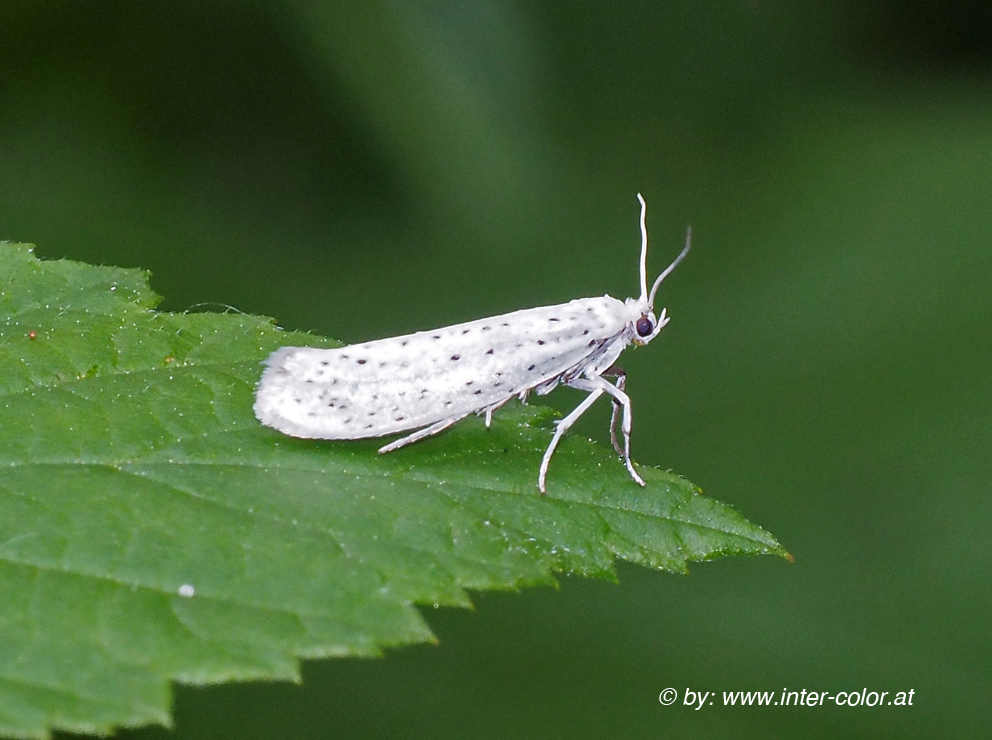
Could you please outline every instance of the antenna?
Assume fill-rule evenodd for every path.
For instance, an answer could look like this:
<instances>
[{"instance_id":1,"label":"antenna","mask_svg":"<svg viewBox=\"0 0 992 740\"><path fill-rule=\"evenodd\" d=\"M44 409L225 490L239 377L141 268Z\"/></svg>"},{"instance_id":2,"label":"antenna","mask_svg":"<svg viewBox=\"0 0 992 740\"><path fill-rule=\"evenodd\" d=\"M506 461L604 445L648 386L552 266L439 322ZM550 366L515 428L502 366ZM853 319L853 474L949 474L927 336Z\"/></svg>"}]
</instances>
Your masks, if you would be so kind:
<instances>
[{"instance_id":1,"label":"antenna","mask_svg":"<svg viewBox=\"0 0 992 740\"><path fill-rule=\"evenodd\" d=\"M640 272L640 301L647 301L648 295L646 281L647 277L646 268L646 261L648 241L646 226L646 202L640 193L637 193L637 198L641 206L640 219L641 241Z\"/></svg>"},{"instance_id":2,"label":"antenna","mask_svg":"<svg viewBox=\"0 0 992 740\"><path fill-rule=\"evenodd\" d=\"M687 230L685 246L681 252L675 259L661 274L656 280L652 288L647 303L653 308L654 299L657 291L661 283L675 268L689 252L691 245L691 226ZM642 263L642 277L644 273L643 262Z\"/></svg>"}]
</instances>

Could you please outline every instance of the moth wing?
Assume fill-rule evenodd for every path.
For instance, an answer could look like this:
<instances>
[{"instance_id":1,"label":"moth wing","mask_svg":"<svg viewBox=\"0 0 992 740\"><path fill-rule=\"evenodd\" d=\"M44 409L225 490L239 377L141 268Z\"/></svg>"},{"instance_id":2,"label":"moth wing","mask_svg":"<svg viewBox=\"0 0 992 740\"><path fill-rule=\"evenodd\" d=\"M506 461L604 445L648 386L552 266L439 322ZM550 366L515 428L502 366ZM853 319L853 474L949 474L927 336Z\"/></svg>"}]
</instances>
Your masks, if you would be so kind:
<instances>
[{"instance_id":1,"label":"moth wing","mask_svg":"<svg viewBox=\"0 0 992 740\"><path fill-rule=\"evenodd\" d=\"M332 439L356 439L402 432L501 405L514 396L546 383L611 348L628 320L622 302L606 297L520 311L436 330L331 349L284 347L272 354L259 384L254 410L261 423L296 437Z\"/></svg>"}]
</instances>

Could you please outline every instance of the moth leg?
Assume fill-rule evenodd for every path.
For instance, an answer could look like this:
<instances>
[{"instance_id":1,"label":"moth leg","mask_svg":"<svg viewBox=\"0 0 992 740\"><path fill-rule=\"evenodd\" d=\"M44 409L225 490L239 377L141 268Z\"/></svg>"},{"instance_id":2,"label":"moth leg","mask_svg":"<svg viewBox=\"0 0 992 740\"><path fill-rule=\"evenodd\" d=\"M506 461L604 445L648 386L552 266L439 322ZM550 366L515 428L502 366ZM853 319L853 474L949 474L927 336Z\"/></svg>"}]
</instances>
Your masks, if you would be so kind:
<instances>
[{"instance_id":1,"label":"moth leg","mask_svg":"<svg viewBox=\"0 0 992 740\"><path fill-rule=\"evenodd\" d=\"M630 442L632 407L629 396L623 391L623 375L619 378L616 387L600 376L590 376L589 381L611 395L615 403L619 403L623 408L623 414L621 427L624 438L624 449L622 454L628 471L635 481L642 486L646 485L642 478L636 472L633 467L630 455Z\"/></svg>"},{"instance_id":2,"label":"moth leg","mask_svg":"<svg viewBox=\"0 0 992 740\"><path fill-rule=\"evenodd\" d=\"M509 399L498 402L489 406L482 410L475 412L478 415L485 414L485 422L487 429L490 427L493 413L504 405Z\"/></svg>"},{"instance_id":3,"label":"moth leg","mask_svg":"<svg viewBox=\"0 0 992 740\"><path fill-rule=\"evenodd\" d=\"M400 439L383 446L377 451L381 454L388 453L424 438L438 433L451 426L468 415L464 414L442 420Z\"/></svg>"},{"instance_id":4,"label":"moth leg","mask_svg":"<svg viewBox=\"0 0 992 740\"><path fill-rule=\"evenodd\" d=\"M618 443L616 432L621 406L617 398L612 398L612 410L610 424L610 436L612 445L619 456L623 457L625 453ZM615 387L621 391L625 390L626 371L620 367L615 365L602 372L602 377L616 377Z\"/></svg>"},{"instance_id":5,"label":"moth leg","mask_svg":"<svg viewBox=\"0 0 992 740\"><path fill-rule=\"evenodd\" d=\"M543 457L539 473L538 487L542 495L546 494L545 481L550 460L561 438L575 422L606 390L602 387L585 379L578 378L566 383L571 387L590 391L589 395L571 412L564 418L555 422L556 426L554 435ZM607 381L600 379L601 383L607 386L612 387Z\"/></svg>"}]
</instances>

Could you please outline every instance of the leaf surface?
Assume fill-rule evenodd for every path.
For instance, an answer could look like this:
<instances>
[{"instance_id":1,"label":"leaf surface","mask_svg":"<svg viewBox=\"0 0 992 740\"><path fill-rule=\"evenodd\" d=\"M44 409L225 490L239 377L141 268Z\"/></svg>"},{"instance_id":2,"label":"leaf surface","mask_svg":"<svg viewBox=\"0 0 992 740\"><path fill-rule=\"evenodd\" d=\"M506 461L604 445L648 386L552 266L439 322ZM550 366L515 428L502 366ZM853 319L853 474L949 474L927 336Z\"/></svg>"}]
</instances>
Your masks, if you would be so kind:
<instances>
[{"instance_id":1,"label":"leaf surface","mask_svg":"<svg viewBox=\"0 0 992 740\"><path fill-rule=\"evenodd\" d=\"M469 591L554 583L555 571L612 577L616 557L655 568L684 572L688 562L733 554L787 554L772 536L676 475L640 466L647 488L635 486L613 454L577 437L566 437L552 463L547 497L536 494L537 466L550 437L551 412L517 405L498 412L490 429L473 417L440 435L385 456L377 455L378 441L328 442L288 438L257 423L252 412L253 391L268 353L287 344L334 346L328 339L280 331L267 319L241 314L172 314L152 310L157 301L144 272L36 259L28 246L0 245L0 594L0 734L44 738L51 728L106 733L116 726L170 722L170 681L203 683L256 678L298 680L300 658L377 654L386 647L433 639L415 604L469 606Z\"/></svg>"}]
</instances>

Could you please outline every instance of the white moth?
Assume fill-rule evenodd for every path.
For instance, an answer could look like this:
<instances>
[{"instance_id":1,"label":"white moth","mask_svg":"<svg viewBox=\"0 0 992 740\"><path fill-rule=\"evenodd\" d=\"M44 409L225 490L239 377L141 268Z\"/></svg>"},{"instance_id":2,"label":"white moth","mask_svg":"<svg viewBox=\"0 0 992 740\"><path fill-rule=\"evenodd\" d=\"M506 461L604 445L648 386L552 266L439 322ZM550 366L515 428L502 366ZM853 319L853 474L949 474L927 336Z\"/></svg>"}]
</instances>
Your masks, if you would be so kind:
<instances>
[{"instance_id":1,"label":"white moth","mask_svg":"<svg viewBox=\"0 0 992 740\"><path fill-rule=\"evenodd\" d=\"M575 422L604 392L614 399L610 438L634 480L644 486L630 459L631 401L624 391L625 373L612 365L629 344L644 345L654 339L669 320L664 308L656 318L652 307L659 286L688 252L690 241L648 291L646 279L647 232L645 200L638 194L641 210L640 296L622 301L609 297L577 299L565 304L527 309L438 329L333 349L284 347L271 354L258 386L254 412L262 423L294 437L328 439L359 439L417 430L378 449L383 454L446 429L470 414L485 414L487 427L494 411L515 397L524 402L528 393L547 394L560 383L589 393L569 415L557 421L554 435L544 455L538 477L538 487L543 495L549 462L559 440ZM622 407L623 448L618 444L615 431L618 414Z\"/></svg>"}]
</instances>

